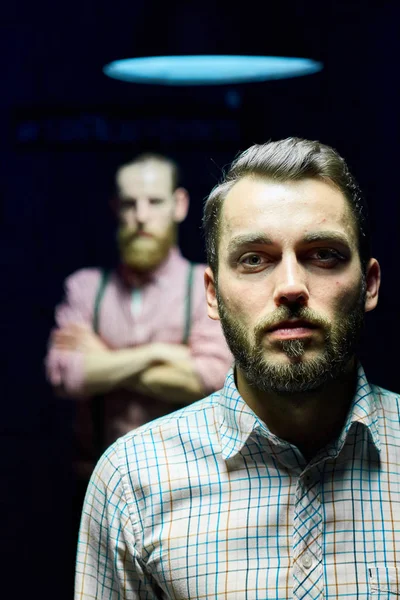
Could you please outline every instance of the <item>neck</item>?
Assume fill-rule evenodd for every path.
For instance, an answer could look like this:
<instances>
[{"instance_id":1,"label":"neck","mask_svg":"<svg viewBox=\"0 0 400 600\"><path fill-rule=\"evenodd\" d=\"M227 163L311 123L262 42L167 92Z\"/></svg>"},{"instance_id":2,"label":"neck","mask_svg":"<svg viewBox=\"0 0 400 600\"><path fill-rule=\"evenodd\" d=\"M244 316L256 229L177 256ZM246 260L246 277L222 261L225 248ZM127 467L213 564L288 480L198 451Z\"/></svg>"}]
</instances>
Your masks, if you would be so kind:
<instances>
[{"instance_id":1,"label":"neck","mask_svg":"<svg viewBox=\"0 0 400 600\"><path fill-rule=\"evenodd\" d=\"M119 265L118 271L121 278L125 284L131 287L136 287L140 286L151 279L153 271L141 271L123 263Z\"/></svg>"},{"instance_id":2,"label":"neck","mask_svg":"<svg viewBox=\"0 0 400 600\"><path fill-rule=\"evenodd\" d=\"M356 375L355 360L352 359L345 373L339 378L324 384L321 388L308 392L290 395L262 391L248 383L242 371L237 367L236 372L237 385L239 392L248 405L267 426L273 434L297 446L307 460L311 459L316 453L339 435L347 416L350 404L355 392L356 382Z\"/></svg>"}]
</instances>

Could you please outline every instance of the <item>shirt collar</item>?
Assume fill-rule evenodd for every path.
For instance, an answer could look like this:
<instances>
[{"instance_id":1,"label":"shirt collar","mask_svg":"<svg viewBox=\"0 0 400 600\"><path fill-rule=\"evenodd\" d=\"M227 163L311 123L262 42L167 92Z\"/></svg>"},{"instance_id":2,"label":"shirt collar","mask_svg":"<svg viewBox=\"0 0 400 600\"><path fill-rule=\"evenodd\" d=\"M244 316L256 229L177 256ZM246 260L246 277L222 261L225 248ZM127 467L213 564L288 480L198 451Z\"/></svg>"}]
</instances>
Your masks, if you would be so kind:
<instances>
[{"instance_id":1,"label":"shirt collar","mask_svg":"<svg viewBox=\"0 0 400 600\"><path fill-rule=\"evenodd\" d=\"M222 457L226 460L233 457L242 450L253 432L273 440L279 439L270 432L265 424L252 410L243 399L239 393L236 386L233 369L231 368L226 378L224 387L220 396L218 406ZM353 398L345 424L339 437L334 445L336 454L341 450L346 440L348 433L355 423L359 423L368 429L373 443L379 452L381 447L379 433L379 427L375 396L368 381L361 365L359 363L357 373L357 383L356 392Z\"/></svg>"},{"instance_id":2,"label":"shirt collar","mask_svg":"<svg viewBox=\"0 0 400 600\"><path fill-rule=\"evenodd\" d=\"M228 372L219 402L219 417L222 455L225 460L235 456L244 446L252 433L258 430L268 432L267 428L242 398L237 389L235 381L233 367Z\"/></svg>"},{"instance_id":3,"label":"shirt collar","mask_svg":"<svg viewBox=\"0 0 400 600\"><path fill-rule=\"evenodd\" d=\"M371 437L371 440L379 453L381 449L381 445L379 431L379 423L377 409L377 400L373 391L366 377L363 367L358 363L357 374L357 384L356 391L351 404L346 421L341 433L334 446L337 453L341 451L349 433L353 426L358 423L367 428Z\"/></svg>"}]
</instances>

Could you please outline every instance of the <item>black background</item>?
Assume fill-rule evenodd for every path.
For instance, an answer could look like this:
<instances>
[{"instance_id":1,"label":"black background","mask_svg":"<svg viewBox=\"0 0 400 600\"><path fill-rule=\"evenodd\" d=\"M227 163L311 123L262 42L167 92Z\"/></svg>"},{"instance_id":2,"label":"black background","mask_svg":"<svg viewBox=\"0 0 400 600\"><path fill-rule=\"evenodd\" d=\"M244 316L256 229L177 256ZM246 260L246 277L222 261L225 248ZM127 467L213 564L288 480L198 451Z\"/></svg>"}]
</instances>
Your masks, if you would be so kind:
<instances>
[{"instance_id":1,"label":"black background","mask_svg":"<svg viewBox=\"0 0 400 600\"><path fill-rule=\"evenodd\" d=\"M72 403L54 398L44 379L43 361L55 303L61 298L63 278L79 267L110 263L115 258L114 225L108 205L116 165L144 150L167 152L181 163L192 201L190 215L180 230L182 253L192 260L204 260L203 243L199 227L203 200L218 179L221 168L252 143L294 135L320 140L334 146L345 157L368 197L372 219L373 249L384 271L380 307L367 317L367 337L360 353L370 379L386 388L400 391L396 344L400 334L398 262L399 249L398 150L398 24L400 11L395 2L288 2L237 3L217 1L190 2L74 0L62 4L46 1L36 3L25 1L2 6L0 25L0 142L1 256L3 276L1 318L2 405L0 446L2 474L2 589L9 589L7 597L19 599L38 595L42 599L72 599L72 571L71 500L74 490L70 467ZM302 78L233 86L187 87L140 86L109 79L102 74L103 65L117 58L145 55L235 53L309 57L324 62L323 72Z\"/></svg>"}]
</instances>

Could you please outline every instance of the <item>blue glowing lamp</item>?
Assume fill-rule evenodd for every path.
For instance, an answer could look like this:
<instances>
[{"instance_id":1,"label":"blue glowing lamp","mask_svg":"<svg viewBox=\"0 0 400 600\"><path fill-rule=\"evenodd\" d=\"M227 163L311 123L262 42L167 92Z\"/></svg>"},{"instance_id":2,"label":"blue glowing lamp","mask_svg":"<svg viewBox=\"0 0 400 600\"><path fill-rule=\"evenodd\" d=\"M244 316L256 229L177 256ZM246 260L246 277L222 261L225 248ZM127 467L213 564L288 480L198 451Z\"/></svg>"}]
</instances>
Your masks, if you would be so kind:
<instances>
[{"instance_id":1,"label":"blue glowing lamp","mask_svg":"<svg viewBox=\"0 0 400 600\"><path fill-rule=\"evenodd\" d=\"M213 85L256 82L302 76L319 72L323 67L322 63L305 58L265 56L223 55L195 55L191 56L163 56L145 57L117 60L107 64L102 71L109 77L128 82L165 85Z\"/></svg>"}]
</instances>

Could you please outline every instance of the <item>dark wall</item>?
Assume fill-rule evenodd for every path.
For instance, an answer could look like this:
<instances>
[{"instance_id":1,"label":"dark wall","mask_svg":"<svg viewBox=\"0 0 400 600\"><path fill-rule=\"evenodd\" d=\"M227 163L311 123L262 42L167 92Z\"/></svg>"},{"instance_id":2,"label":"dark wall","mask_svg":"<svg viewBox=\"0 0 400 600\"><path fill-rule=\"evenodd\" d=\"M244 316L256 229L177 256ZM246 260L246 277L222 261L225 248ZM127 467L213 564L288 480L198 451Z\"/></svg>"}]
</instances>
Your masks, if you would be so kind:
<instances>
[{"instance_id":1,"label":"dark wall","mask_svg":"<svg viewBox=\"0 0 400 600\"><path fill-rule=\"evenodd\" d=\"M399 253L398 162L397 27L399 12L395 4L305 2L261 3L249 12L236 10L227 2L202 3L200 8L177 2L173 9L163 3L92 2L80 3L73 0L63 10L48 1L37 6L27 2L5 8L0 28L2 91L0 99L1 152L0 213L1 232L0 249L3 270L1 363L3 367L2 410L0 445L4 507L4 560L15 599L39 592L41 598L71 599L72 550L70 505L74 490L70 467L72 403L53 398L44 378L43 361L55 303L61 298L63 278L78 267L110 262L115 255L113 221L107 205L116 165L140 151L150 149L171 153L181 164L192 199L191 212L180 232L182 253L194 260L205 259L199 227L203 200L218 179L221 168L249 144L294 135L312 138L333 145L345 156L368 197L372 216L374 252L382 264L383 280L380 306L367 320L367 339L360 354L372 380L385 387L400 391L396 345L399 334L399 284L396 258ZM228 52L308 56L324 62L326 69L314 76L252 85L187 88L130 85L104 78L100 68L111 59L148 53Z\"/></svg>"}]
</instances>

